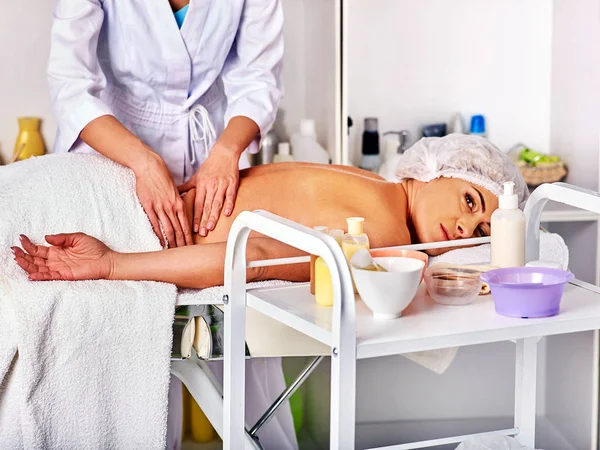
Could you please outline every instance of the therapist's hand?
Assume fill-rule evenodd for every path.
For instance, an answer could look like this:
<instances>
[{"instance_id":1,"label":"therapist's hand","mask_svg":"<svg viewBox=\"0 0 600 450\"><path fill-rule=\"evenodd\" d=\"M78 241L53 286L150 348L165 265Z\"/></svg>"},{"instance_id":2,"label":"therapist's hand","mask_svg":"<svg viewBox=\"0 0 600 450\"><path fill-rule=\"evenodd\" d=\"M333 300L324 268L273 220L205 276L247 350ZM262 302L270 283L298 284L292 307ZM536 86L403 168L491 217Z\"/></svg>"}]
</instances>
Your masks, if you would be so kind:
<instances>
[{"instance_id":1,"label":"therapist's hand","mask_svg":"<svg viewBox=\"0 0 600 450\"><path fill-rule=\"evenodd\" d=\"M196 188L194 207L193 231L204 237L215 228L222 211L229 217L233 212L239 184L239 163L240 153L233 151L217 142L210 152L208 157L190 180L179 187L180 194Z\"/></svg>"},{"instance_id":2,"label":"therapist's hand","mask_svg":"<svg viewBox=\"0 0 600 450\"><path fill-rule=\"evenodd\" d=\"M152 152L148 152L148 157L134 171L136 175L136 191L139 199L152 225L154 231L164 247L164 241L160 226L164 231L170 248L194 244L191 231L185 211L184 203L174 182L173 178L166 165L160 156Z\"/></svg>"}]
</instances>

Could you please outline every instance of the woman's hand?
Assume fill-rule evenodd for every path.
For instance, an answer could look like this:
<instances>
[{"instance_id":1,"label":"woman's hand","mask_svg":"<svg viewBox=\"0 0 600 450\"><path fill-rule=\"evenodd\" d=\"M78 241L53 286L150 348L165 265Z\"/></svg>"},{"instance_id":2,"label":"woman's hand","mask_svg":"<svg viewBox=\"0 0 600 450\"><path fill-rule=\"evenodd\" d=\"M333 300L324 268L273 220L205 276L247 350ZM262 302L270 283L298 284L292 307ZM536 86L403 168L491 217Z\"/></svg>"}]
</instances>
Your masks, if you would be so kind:
<instances>
[{"instance_id":1,"label":"woman's hand","mask_svg":"<svg viewBox=\"0 0 600 450\"><path fill-rule=\"evenodd\" d=\"M152 225L154 231L164 247L164 241L160 226L162 225L169 247L179 247L193 244L192 236L185 210L184 203L179 194L172 176L163 160L157 154L149 153L143 165L135 169L136 179L136 189L138 197Z\"/></svg>"},{"instance_id":2,"label":"woman's hand","mask_svg":"<svg viewBox=\"0 0 600 450\"><path fill-rule=\"evenodd\" d=\"M222 210L226 216L230 216L233 211L239 183L239 154L217 143L212 149L207 158L191 179L179 187L180 194L196 188L194 207L193 230L202 236L206 236L208 232L214 230Z\"/></svg>"},{"instance_id":3,"label":"woman's hand","mask_svg":"<svg viewBox=\"0 0 600 450\"><path fill-rule=\"evenodd\" d=\"M24 250L18 247L12 247L16 263L27 272L30 280L83 280L106 279L110 278L113 268L113 258L115 253L99 240L82 233L64 234L46 236L46 241L52 246L48 247L35 245L25 236L21 234L21 244Z\"/></svg>"}]
</instances>

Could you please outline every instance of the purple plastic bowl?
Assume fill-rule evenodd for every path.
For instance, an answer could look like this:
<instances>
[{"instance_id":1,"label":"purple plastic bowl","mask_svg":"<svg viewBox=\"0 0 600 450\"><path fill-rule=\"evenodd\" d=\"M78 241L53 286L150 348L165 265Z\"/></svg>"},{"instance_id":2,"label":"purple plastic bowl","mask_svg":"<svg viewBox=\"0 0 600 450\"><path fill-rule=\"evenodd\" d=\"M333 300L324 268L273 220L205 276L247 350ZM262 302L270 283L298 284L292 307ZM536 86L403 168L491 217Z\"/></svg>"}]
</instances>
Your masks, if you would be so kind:
<instances>
[{"instance_id":1,"label":"purple plastic bowl","mask_svg":"<svg viewBox=\"0 0 600 450\"><path fill-rule=\"evenodd\" d=\"M518 267L493 270L482 274L480 279L489 284L497 313L506 316L524 318L533 318L554 316L559 313L560 304L564 290L565 284L573 280L574 276L571 272L558 269L538 267Z\"/></svg>"}]
</instances>

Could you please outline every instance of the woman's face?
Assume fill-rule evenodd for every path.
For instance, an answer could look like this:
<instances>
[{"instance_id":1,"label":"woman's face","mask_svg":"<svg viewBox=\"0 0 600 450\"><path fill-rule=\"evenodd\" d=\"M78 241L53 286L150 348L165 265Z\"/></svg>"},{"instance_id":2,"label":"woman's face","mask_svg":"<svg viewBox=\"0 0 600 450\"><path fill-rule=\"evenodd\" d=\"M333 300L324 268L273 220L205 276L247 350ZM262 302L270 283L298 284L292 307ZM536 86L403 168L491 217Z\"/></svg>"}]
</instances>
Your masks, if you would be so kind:
<instances>
[{"instance_id":1,"label":"woman's face","mask_svg":"<svg viewBox=\"0 0 600 450\"><path fill-rule=\"evenodd\" d=\"M493 212L498 206L498 200L496 196L487 190L464 180L453 178L439 178L424 185L416 194L412 210L412 225L419 242L433 242L486 236L490 236L490 219ZM427 252L431 255L438 255L448 250L440 249Z\"/></svg>"}]
</instances>

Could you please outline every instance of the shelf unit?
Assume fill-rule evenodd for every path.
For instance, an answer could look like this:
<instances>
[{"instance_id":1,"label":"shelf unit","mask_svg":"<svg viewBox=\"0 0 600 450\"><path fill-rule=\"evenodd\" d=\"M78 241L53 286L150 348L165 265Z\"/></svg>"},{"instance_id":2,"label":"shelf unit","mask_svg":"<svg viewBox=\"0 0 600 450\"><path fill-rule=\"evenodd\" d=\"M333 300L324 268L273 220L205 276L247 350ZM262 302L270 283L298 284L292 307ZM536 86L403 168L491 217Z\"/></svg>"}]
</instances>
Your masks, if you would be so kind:
<instances>
[{"instance_id":1,"label":"shelf unit","mask_svg":"<svg viewBox=\"0 0 600 450\"><path fill-rule=\"evenodd\" d=\"M505 341L516 341L516 356L514 426L505 429L384 447L405 450L452 444L477 435L515 435L520 443L531 447L535 446L538 341L542 337L600 329L600 288L579 281L566 285L560 315L548 318L523 320L496 315L491 297L480 298L471 305L456 308L439 305L429 298L422 287L416 297L400 319L391 321L377 321L353 291L350 273L341 250L333 238L268 213L246 213L240 215L233 224L228 246L226 261L227 272L225 309L226 327L225 332L224 441L226 449L241 448L244 442L244 354L246 307L256 310L330 347L332 353L330 449L355 448L356 364L357 359L375 358L411 352L458 346L466 346ZM315 304L307 284L246 290L246 262L245 249L248 237L252 230L323 258L328 265L333 280L334 308L324 308ZM540 225L535 207L530 210L529 230L535 230ZM550 435L561 436L561 430L550 427ZM528 242L533 242L533 234L528 234ZM543 417L544 424L551 423Z\"/></svg>"}]
</instances>

